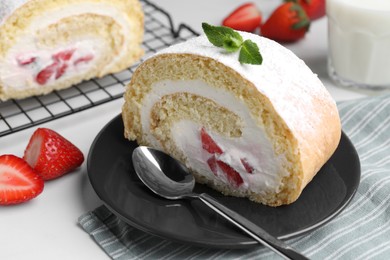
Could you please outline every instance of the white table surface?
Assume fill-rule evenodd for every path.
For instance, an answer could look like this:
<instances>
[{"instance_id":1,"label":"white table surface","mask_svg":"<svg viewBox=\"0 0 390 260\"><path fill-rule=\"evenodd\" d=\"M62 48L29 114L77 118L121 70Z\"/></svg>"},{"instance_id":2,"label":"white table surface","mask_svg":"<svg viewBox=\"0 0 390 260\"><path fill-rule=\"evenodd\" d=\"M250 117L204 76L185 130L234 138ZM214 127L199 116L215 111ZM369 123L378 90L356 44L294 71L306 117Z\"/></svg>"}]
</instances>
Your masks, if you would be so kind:
<instances>
[{"instance_id":1,"label":"white table surface","mask_svg":"<svg viewBox=\"0 0 390 260\"><path fill-rule=\"evenodd\" d=\"M107 256L92 239L82 229L77 223L77 218L82 214L93 209L102 204L93 190L87 177L86 161L77 171L46 183L43 193L35 199L27 203L8 207L0 207L0 259L107 259ZM57 131L77 145L83 152L86 158L94 138L104 125L115 116L119 114L123 100L119 99L97 107L41 125ZM327 24L326 17L312 23L310 31L303 40L297 43L286 45L307 63L320 78L336 100L345 100L363 97L373 94L366 92L339 88L334 86L327 75L326 68L327 42ZM150 0L170 13L175 24L184 23L201 33L201 22L207 22L216 25L220 24L223 18L238 5L247 1L207 0L187 1L179 0ZM35 127L0 138L0 154L13 154L22 156L27 143ZM257 5L262 9L264 16L269 15L270 11L281 1L275 0L257 0Z\"/></svg>"}]
</instances>

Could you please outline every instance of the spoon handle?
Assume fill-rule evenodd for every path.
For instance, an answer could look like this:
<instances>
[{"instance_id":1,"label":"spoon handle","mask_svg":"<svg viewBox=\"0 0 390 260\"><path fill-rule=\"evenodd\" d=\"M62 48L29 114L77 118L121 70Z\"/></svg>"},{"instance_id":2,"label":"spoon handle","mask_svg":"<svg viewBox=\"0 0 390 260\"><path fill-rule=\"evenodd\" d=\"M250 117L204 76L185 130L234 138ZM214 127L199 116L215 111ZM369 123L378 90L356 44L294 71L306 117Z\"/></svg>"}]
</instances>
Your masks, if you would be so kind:
<instances>
[{"instance_id":1,"label":"spoon handle","mask_svg":"<svg viewBox=\"0 0 390 260\"><path fill-rule=\"evenodd\" d=\"M253 238L286 259L302 260L307 258L293 249L282 241L272 236L260 227L242 216L223 205L215 199L207 194L203 193L197 197L201 200L208 206L215 211L235 225L248 234Z\"/></svg>"}]
</instances>

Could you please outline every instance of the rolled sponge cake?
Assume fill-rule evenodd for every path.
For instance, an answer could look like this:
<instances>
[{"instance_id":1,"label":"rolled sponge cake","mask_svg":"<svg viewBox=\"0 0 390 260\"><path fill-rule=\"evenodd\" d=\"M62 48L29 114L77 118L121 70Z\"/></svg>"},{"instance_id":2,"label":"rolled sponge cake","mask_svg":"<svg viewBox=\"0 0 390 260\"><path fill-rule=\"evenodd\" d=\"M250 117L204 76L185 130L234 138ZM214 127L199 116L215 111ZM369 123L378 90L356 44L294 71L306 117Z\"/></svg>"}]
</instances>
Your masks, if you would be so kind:
<instances>
[{"instance_id":1,"label":"rolled sponge cake","mask_svg":"<svg viewBox=\"0 0 390 260\"><path fill-rule=\"evenodd\" d=\"M238 53L229 53L212 45L204 35L170 47L149 58L137 68L125 92L122 113L125 137L142 145L147 145L163 150L184 163L192 171L198 183L204 183L226 195L246 197L253 201L272 206L289 204L297 200L303 190L334 152L340 140L341 130L339 115L334 101L316 75L296 56L292 52L275 42L257 35L241 32L242 38L252 40L259 46L264 62L260 65L239 64Z\"/></svg>"},{"instance_id":2,"label":"rolled sponge cake","mask_svg":"<svg viewBox=\"0 0 390 260\"><path fill-rule=\"evenodd\" d=\"M144 16L141 5L138 0L59 0L55 1L47 0L4 0L0 4L0 100L5 100L13 98L19 99L35 95L47 94L52 91L66 88L85 80L121 71L138 61L143 54L141 46L144 30Z\"/></svg>"}]
</instances>

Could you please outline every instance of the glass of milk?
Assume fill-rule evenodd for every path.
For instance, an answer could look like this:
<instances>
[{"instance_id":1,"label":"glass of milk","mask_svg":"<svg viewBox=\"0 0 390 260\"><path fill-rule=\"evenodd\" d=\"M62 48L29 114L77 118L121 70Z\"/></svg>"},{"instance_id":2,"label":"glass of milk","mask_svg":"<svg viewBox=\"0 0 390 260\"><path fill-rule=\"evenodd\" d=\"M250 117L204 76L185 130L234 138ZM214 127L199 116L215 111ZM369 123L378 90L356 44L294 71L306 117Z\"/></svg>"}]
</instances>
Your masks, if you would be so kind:
<instances>
[{"instance_id":1,"label":"glass of milk","mask_svg":"<svg viewBox=\"0 0 390 260\"><path fill-rule=\"evenodd\" d=\"M330 77L339 85L375 89L379 89L390 88L390 0L326 0L326 7L328 19L328 34L329 48L328 69Z\"/></svg>"}]
</instances>

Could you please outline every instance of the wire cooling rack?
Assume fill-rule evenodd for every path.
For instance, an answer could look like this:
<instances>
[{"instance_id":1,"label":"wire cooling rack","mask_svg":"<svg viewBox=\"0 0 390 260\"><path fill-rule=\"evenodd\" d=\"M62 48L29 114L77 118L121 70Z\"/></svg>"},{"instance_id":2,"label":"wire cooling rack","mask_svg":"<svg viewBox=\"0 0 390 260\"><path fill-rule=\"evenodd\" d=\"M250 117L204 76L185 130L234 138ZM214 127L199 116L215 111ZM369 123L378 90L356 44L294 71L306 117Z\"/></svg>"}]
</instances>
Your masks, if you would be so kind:
<instances>
[{"instance_id":1,"label":"wire cooling rack","mask_svg":"<svg viewBox=\"0 0 390 260\"><path fill-rule=\"evenodd\" d=\"M175 29L170 15L165 11L159 7L145 0L141 0L145 17L145 32L143 44L145 55L138 63L119 73L108 75L102 78L86 81L67 89L59 91L55 91L47 95L41 96L37 96L21 100L9 100L5 102L0 101L0 137L34 126L82 111L122 97L126 86L130 79L136 67L146 58L157 51L176 43L181 42L198 35L195 31L185 24L181 24Z\"/></svg>"}]
</instances>

